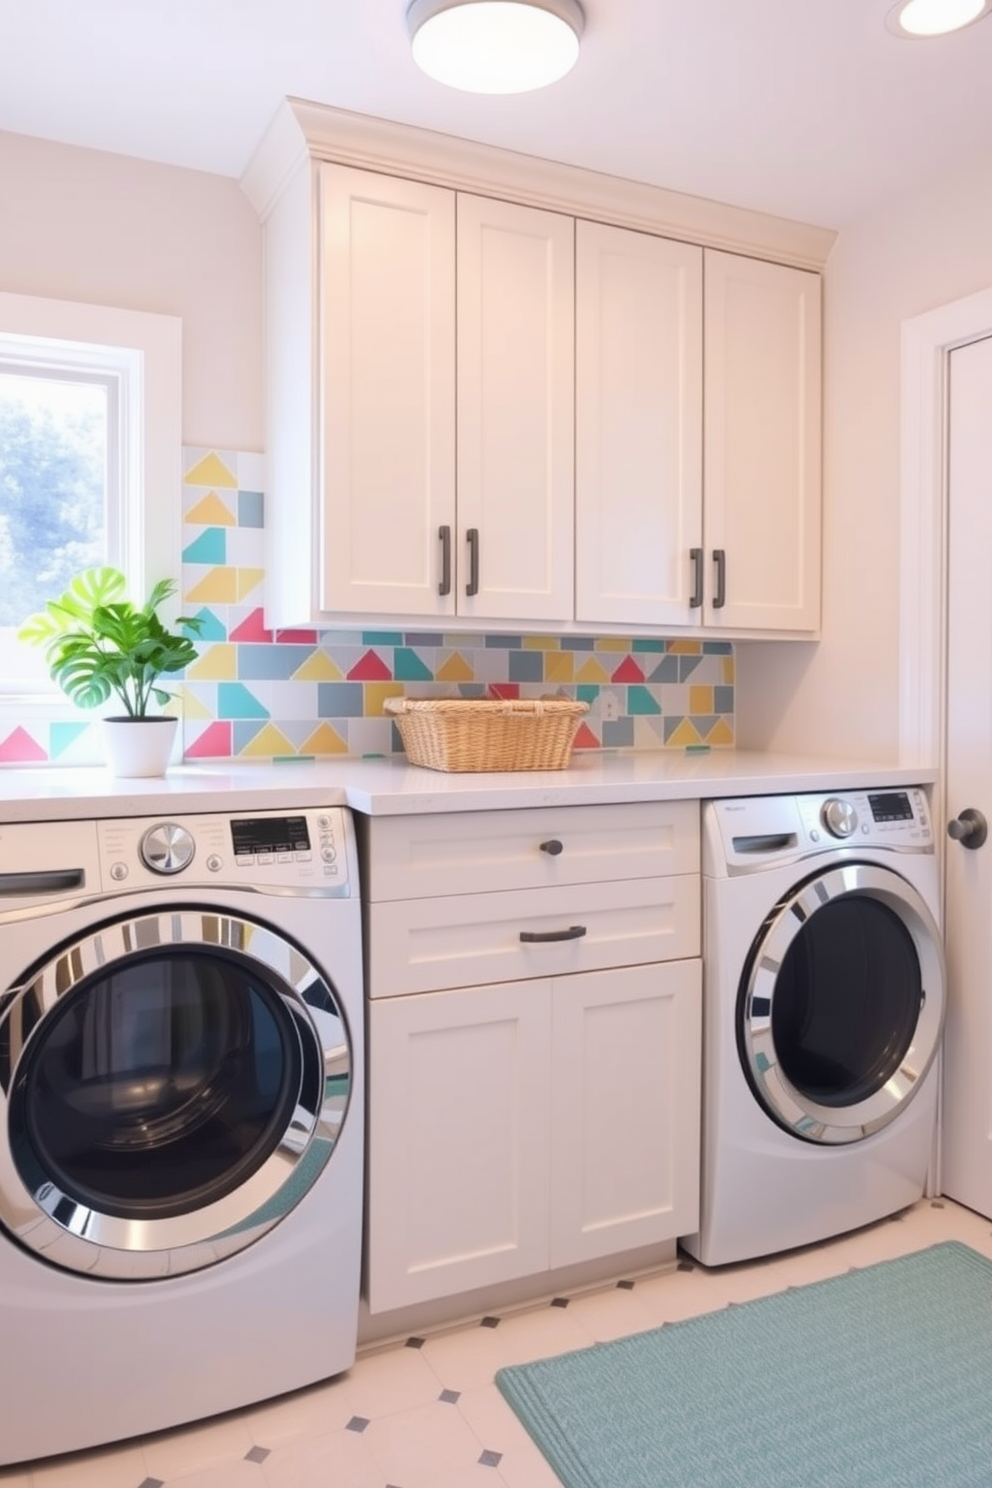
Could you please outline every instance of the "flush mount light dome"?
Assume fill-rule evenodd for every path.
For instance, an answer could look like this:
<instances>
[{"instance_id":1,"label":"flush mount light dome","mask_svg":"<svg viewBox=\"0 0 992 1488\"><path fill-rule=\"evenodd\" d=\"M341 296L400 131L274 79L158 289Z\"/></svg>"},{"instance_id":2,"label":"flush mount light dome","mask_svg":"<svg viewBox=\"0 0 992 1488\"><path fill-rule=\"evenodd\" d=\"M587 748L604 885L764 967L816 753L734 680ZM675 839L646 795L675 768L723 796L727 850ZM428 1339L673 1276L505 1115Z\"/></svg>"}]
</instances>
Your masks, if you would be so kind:
<instances>
[{"instance_id":1,"label":"flush mount light dome","mask_svg":"<svg viewBox=\"0 0 992 1488\"><path fill-rule=\"evenodd\" d=\"M414 59L425 74L442 83L465 91L493 94L519 93L543 87L563 77L576 62L584 18L578 0L413 0L406 12Z\"/></svg>"},{"instance_id":2,"label":"flush mount light dome","mask_svg":"<svg viewBox=\"0 0 992 1488\"><path fill-rule=\"evenodd\" d=\"M981 19L992 10L992 0L902 0L888 12L887 27L897 35L914 39L923 39L942 35L962 29Z\"/></svg>"}]
</instances>

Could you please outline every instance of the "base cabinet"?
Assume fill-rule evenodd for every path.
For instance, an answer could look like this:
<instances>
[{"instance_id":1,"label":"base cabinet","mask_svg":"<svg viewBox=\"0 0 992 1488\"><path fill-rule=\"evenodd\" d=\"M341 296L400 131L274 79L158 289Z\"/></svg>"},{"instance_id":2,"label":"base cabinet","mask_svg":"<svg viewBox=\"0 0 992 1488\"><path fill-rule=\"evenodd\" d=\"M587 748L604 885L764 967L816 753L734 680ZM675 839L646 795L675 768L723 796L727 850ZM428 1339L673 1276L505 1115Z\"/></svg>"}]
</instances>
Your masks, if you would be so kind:
<instances>
[{"instance_id":1,"label":"base cabinet","mask_svg":"<svg viewBox=\"0 0 992 1488\"><path fill-rule=\"evenodd\" d=\"M701 997L700 961L695 959L374 1000L370 1005L370 1091L389 1092L389 1099L372 1099L370 1114L368 1301L371 1312L386 1311L672 1239L698 1224Z\"/></svg>"}]
</instances>

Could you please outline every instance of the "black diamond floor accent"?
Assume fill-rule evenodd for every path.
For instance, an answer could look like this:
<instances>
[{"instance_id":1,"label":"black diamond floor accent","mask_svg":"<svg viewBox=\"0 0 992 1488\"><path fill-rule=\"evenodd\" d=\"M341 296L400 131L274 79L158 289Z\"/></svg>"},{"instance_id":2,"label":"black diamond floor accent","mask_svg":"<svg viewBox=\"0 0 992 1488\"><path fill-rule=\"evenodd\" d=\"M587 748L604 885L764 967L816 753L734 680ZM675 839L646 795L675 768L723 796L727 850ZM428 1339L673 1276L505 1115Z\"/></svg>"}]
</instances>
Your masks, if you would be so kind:
<instances>
[{"instance_id":1,"label":"black diamond floor accent","mask_svg":"<svg viewBox=\"0 0 992 1488\"><path fill-rule=\"evenodd\" d=\"M931 1201L931 1207L937 1209L942 1209L946 1206L943 1201L935 1199Z\"/></svg>"},{"instance_id":2,"label":"black diamond floor accent","mask_svg":"<svg viewBox=\"0 0 992 1488\"><path fill-rule=\"evenodd\" d=\"M140 1483L137 1488L164 1488L164 1481L148 1477Z\"/></svg>"},{"instance_id":3,"label":"black diamond floor accent","mask_svg":"<svg viewBox=\"0 0 992 1488\"><path fill-rule=\"evenodd\" d=\"M569 1304L569 1299L565 1298L553 1298L550 1304L550 1306L565 1309Z\"/></svg>"},{"instance_id":4,"label":"black diamond floor accent","mask_svg":"<svg viewBox=\"0 0 992 1488\"><path fill-rule=\"evenodd\" d=\"M501 1460L502 1454L488 1449L483 1451L478 1460L479 1465L496 1468Z\"/></svg>"},{"instance_id":5,"label":"black diamond floor accent","mask_svg":"<svg viewBox=\"0 0 992 1488\"><path fill-rule=\"evenodd\" d=\"M245 1460L257 1463L261 1463L271 1454L270 1450L256 1445L251 1448L245 1455Z\"/></svg>"},{"instance_id":6,"label":"black diamond floor accent","mask_svg":"<svg viewBox=\"0 0 992 1488\"><path fill-rule=\"evenodd\" d=\"M616 1285L618 1289L630 1290L634 1290L635 1283L631 1280L623 1279L618 1281Z\"/></svg>"},{"instance_id":7,"label":"black diamond floor accent","mask_svg":"<svg viewBox=\"0 0 992 1488\"><path fill-rule=\"evenodd\" d=\"M460 1392L445 1388L438 1397L441 1402L454 1404L460 1399Z\"/></svg>"},{"instance_id":8,"label":"black diamond floor accent","mask_svg":"<svg viewBox=\"0 0 992 1488\"><path fill-rule=\"evenodd\" d=\"M370 1423L369 1419L358 1416L353 1416L346 1424L346 1429L359 1433L363 1432Z\"/></svg>"},{"instance_id":9,"label":"black diamond floor accent","mask_svg":"<svg viewBox=\"0 0 992 1488\"><path fill-rule=\"evenodd\" d=\"M405 1341L405 1346L412 1349L421 1349L424 1345L425 1341L422 1337L412 1336Z\"/></svg>"},{"instance_id":10,"label":"black diamond floor accent","mask_svg":"<svg viewBox=\"0 0 992 1488\"><path fill-rule=\"evenodd\" d=\"M495 1328L499 1326L500 1321L499 1317L488 1316L481 1318L480 1327Z\"/></svg>"}]
</instances>

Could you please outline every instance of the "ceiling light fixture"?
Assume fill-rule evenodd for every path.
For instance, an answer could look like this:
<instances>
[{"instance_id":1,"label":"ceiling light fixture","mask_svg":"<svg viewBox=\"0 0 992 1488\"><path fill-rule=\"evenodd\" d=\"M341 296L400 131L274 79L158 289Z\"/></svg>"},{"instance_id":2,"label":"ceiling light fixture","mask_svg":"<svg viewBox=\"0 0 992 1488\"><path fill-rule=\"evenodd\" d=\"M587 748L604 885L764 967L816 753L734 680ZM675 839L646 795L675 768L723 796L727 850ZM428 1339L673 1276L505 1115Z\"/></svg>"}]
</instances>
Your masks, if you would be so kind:
<instances>
[{"instance_id":1,"label":"ceiling light fixture","mask_svg":"<svg viewBox=\"0 0 992 1488\"><path fill-rule=\"evenodd\" d=\"M914 39L924 39L950 33L965 28L992 12L992 0L901 0L889 12L887 18L888 29L898 36Z\"/></svg>"},{"instance_id":2,"label":"ceiling light fixture","mask_svg":"<svg viewBox=\"0 0 992 1488\"><path fill-rule=\"evenodd\" d=\"M428 76L446 85L466 91L491 94L512 94L537 89L561 79L577 60L584 19L578 0L413 0L406 13L415 62Z\"/></svg>"}]
</instances>

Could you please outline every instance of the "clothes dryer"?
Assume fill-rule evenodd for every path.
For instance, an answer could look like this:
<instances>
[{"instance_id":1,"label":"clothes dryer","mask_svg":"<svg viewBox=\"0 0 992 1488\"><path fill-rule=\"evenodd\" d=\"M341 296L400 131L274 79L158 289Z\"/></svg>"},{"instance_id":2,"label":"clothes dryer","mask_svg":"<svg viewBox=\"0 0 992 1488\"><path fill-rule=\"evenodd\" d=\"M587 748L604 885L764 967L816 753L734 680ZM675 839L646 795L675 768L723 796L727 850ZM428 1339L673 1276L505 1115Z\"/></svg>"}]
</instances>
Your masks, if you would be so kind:
<instances>
[{"instance_id":1,"label":"clothes dryer","mask_svg":"<svg viewBox=\"0 0 992 1488\"><path fill-rule=\"evenodd\" d=\"M356 1350L363 1198L363 991L357 857L352 819L344 807L0 826L0 1317L6 1366L0 1400L0 1463L16 1462L101 1444L223 1412L330 1376L350 1366Z\"/></svg>"},{"instance_id":2,"label":"clothes dryer","mask_svg":"<svg viewBox=\"0 0 992 1488\"><path fill-rule=\"evenodd\" d=\"M945 972L938 922L938 872L926 793L919 788L722 800L703 806L704 925L703 930L704 1035L701 1210L699 1231L682 1242L704 1264L716 1265L775 1253L854 1229L910 1205L923 1194L935 1139L938 1053L945 1011Z\"/></svg>"}]
</instances>

